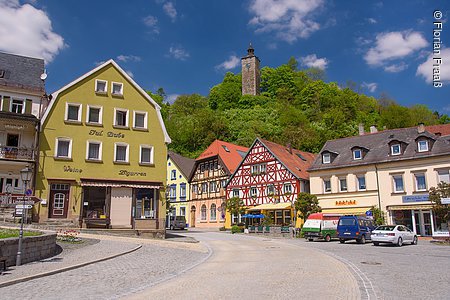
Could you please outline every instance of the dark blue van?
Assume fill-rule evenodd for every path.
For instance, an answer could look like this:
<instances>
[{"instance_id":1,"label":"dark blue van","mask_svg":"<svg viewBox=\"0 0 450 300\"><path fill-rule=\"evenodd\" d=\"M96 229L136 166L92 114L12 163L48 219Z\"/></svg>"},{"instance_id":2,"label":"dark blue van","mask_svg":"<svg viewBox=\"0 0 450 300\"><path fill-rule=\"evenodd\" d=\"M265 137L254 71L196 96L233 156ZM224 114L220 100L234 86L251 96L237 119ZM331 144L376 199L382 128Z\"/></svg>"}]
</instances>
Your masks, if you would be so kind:
<instances>
[{"instance_id":1,"label":"dark blue van","mask_svg":"<svg viewBox=\"0 0 450 300\"><path fill-rule=\"evenodd\" d=\"M374 228L373 220L368 218L364 216L342 216L339 220L337 228L338 236L340 243L344 243L348 240L356 240L358 243L363 244L369 239L371 239L371 233Z\"/></svg>"}]
</instances>

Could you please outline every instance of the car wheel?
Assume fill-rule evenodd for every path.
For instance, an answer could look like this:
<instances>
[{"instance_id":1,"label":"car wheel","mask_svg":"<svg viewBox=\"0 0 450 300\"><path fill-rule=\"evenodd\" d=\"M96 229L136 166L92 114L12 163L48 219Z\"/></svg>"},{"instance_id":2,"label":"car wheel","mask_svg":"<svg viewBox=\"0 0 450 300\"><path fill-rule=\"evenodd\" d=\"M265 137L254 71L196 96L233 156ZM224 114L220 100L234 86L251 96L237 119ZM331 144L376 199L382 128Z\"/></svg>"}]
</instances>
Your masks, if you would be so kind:
<instances>
[{"instance_id":1,"label":"car wheel","mask_svg":"<svg viewBox=\"0 0 450 300\"><path fill-rule=\"evenodd\" d=\"M330 242L331 240L331 236L330 235L326 235L325 240L326 242Z\"/></svg>"},{"instance_id":2,"label":"car wheel","mask_svg":"<svg viewBox=\"0 0 450 300\"><path fill-rule=\"evenodd\" d=\"M366 239L364 235L363 234L359 240L356 241L361 244L365 244L366 243Z\"/></svg>"},{"instance_id":3,"label":"car wheel","mask_svg":"<svg viewBox=\"0 0 450 300\"><path fill-rule=\"evenodd\" d=\"M339 240L341 244L344 244L345 242L345 240L343 239L341 239Z\"/></svg>"},{"instance_id":4,"label":"car wheel","mask_svg":"<svg viewBox=\"0 0 450 300\"><path fill-rule=\"evenodd\" d=\"M415 245L419 244L418 243L418 239L417 236L414 236L412 244Z\"/></svg>"},{"instance_id":5,"label":"car wheel","mask_svg":"<svg viewBox=\"0 0 450 300\"><path fill-rule=\"evenodd\" d=\"M375 246L378 246L379 244L379 242L373 242L374 247Z\"/></svg>"},{"instance_id":6,"label":"car wheel","mask_svg":"<svg viewBox=\"0 0 450 300\"><path fill-rule=\"evenodd\" d=\"M308 238L308 241L311 242L313 241L313 238Z\"/></svg>"},{"instance_id":7,"label":"car wheel","mask_svg":"<svg viewBox=\"0 0 450 300\"><path fill-rule=\"evenodd\" d=\"M400 247L403 245L403 241L401 237L399 237L397 242L397 246Z\"/></svg>"}]
</instances>

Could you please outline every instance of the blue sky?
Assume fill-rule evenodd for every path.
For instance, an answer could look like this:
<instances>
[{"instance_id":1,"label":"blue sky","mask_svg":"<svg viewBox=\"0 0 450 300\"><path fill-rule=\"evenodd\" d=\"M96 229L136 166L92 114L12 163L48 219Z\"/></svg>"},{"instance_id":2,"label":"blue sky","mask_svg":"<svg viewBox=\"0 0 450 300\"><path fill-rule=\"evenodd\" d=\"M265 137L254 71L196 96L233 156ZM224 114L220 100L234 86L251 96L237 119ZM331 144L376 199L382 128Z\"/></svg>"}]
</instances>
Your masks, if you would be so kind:
<instances>
[{"instance_id":1,"label":"blue sky","mask_svg":"<svg viewBox=\"0 0 450 300\"><path fill-rule=\"evenodd\" d=\"M450 114L450 29L448 21L450 10L450 1L393 1L253 0L249 1L227 0L178 0L90 1L86 0L42 1L0 0L0 51L45 58L48 75L47 90L52 92L92 69L100 62L113 58L145 89L155 91L162 86L172 101L177 95L196 93L207 95L210 88L222 81L225 71L240 72L240 57L245 56L248 45L251 41L262 66L276 67L287 62L291 55L298 60L301 68L313 66L326 70L326 80L343 85L349 80L361 85L361 91L377 98L384 92L403 105L425 104L435 111ZM435 21L443 21L440 36L441 54L433 56L433 30ZM433 57L443 58L439 68L442 88L432 87ZM436 20L434 14L437 9L442 12L441 20Z\"/></svg>"}]
</instances>

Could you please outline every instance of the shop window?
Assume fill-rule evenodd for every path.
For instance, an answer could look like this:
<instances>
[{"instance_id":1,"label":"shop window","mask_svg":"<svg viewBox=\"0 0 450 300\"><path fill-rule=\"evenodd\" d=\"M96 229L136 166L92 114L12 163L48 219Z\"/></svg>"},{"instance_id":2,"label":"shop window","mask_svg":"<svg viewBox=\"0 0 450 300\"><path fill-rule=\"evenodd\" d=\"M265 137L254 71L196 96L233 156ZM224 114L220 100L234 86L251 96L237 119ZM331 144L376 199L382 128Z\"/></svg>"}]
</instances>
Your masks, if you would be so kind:
<instances>
[{"instance_id":1,"label":"shop window","mask_svg":"<svg viewBox=\"0 0 450 300\"><path fill-rule=\"evenodd\" d=\"M60 158L69 159L71 158L72 144L72 140L67 138L58 138L56 139L55 152L55 158Z\"/></svg>"},{"instance_id":2,"label":"shop window","mask_svg":"<svg viewBox=\"0 0 450 300\"><path fill-rule=\"evenodd\" d=\"M291 217L291 210L284 210L284 225L290 225L291 223L292 218Z\"/></svg>"},{"instance_id":3,"label":"shop window","mask_svg":"<svg viewBox=\"0 0 450 300\"><path fill-rule=\"evenodd\" d=\"M112 82L112 84L111 91L112 95L117 96L122 96L123 94L123 83Z\"/></svg>"},{"instance_id":4,"label":"shop window","mask_svg":"<svg viewBox=\"0 0 450 300\"><path fill-rule=\"evenodd\" d=\"M83 210L83 218L99 218L102 216L107 216L106 191L106 187L83 187L83 201L84 205ZM60 184L55 184L55 189L63 189L56 185ZM51 190L54 190L53 186Z\"/></svg>"},{"instance_id":5,"label":"shop window","mask_svg":"<svg viewBox=\"0 0 450 300\"><path fill-rule=\"evenodd\" d=\"M339 183L340 191L342 192L346 192L347 190L347 179L345 178L341 178L339 179Z\"/></svg>"},{"instance_id":6,"label":"shop window","mask_svg":"<svg viewBox=\"0 0 450 300\"><path fill-rule=\"evenodd\" d=\"M207 208L205 204L204 203L201 207L201 221L206 221L207 219Z\"/></svg>"},{"instance_id":7,"label":"shop window","mask_svg":"<svg viewBox=\"0 0 450 300\"><path fill-rule=\"evenodd\" d=\"M90 106L88 105L87 123L95 125L99 125L102 124L102 108L100 107L96 107Z\"/></svg>"},{"instance_id":8,"label":"shop window","mask_svg":"<svg viewBox=\"0 0 450 300\"><path fill-rule=\"evenodd\" d=\"M154 189L135 189L135 203L134 215L136 219L153 219L157 218L156 211L157 201L155 201L156 193Z\"/></svg>"},{"instance_id":9,"label":"shop window","mask_svg":"<svg viewBox=\"0 0 450 300\"><path fill-rule=\"evenodd\" d=\"M121 127L128 127L128 110L123 109L119 109L115 108L115 113L114 126Z\"/></svg>"},{"instance_id":10,"label":"shop window","mask_svg":"<svg viewBox=\"0 0 450 300\"><path fill-rule=\"evenodd\" d=\"M394 175L393 178L394 188L394 192L404 192L403 176L401 175Z\"/></svg>"},{"instance_id":11,"label":"shop window","mask_svg":"<svg viewBox=\"0 0 450 300\"><path fill-rule=\"evenodd\" d=\"M212 221L216 221L216 204L212 203L214 204L211 204L210 211L210 220Z\"/></svg>"},{"instance_id":12,"label":"shop window","mask_svg":"<svg viewBox=\"0 0 450 300\"><path fill-rule=\"evenodd\" d=\"M87 144L87 155L86 159L89 160L100 161L101 159L102 147L102 143L97 141L88 141Z\"/></svg>"},{"instance_id":13,"label":"shop window","mask_svg":"<svg viewBox=\"0 0 450 300\"><path fill-rule=\"evenodd\" d=\"M357 176L358 191L362 191L366 190L366 183L365 176L363 175L359 176Z\"/></svg>"},{"instance_id":14,"label":"shop window","mask_svg":"<svg viewBox=\"0 0 450 300\"><path fill-rule=\"evenodd\" d=\"M65 120L71 122L81 122L81 110L82 106L81 104L71 103L66 103L66 111Z\"/></svg>"},{"instance_id":15,"label":"shop window","mask_svg":"<svg viewBox=\"0 0 450 300\"><path fill-rule=\"evenodd\" d=\"M275 224L278 225L283 225L283 212L282 210L278 210L276 211L275 212Z\"/></svg>"},{"instance_id":16,"label":"shop window","mask_svg":"<svg viewBox=\"0 0 450 300\"><path fill-rule=\"evenodd\" d=\"M107 81L97 79L95 83L95 92L98 93L103 94L107 93Z\"/></svg>"},{"instance_id":17,"label":"shop window","mask_svg":"<svg viewBox=\"0 0 450 300\"><path fill-rule=\"evenodd\" d=\"M324 179L323 182L324 189L324 193L330 193L331 191L331 183L330 179Z\"/></svg>"},{"instance_id":18,"label":"shop window","mask_svg":"<svg viewBox=\"0 0 450 300\"><path fill-rule=\"evenodd\" d=\"M134 129L147 129L147 112L141 112L135 111L134 114L134 123L133 125Z\"/></svg>"},{"instance_id":19,"label":"shop window","mask_svg":"<svg viewBox=\"0 0 450 300\"><path fill-rule=\"evenodd\" d=\"M427 190L426 183L425 174L423 173L418 173L414 175L415 177L416 187L416 191L425 191Z\"/></svg>"}]
</instances>

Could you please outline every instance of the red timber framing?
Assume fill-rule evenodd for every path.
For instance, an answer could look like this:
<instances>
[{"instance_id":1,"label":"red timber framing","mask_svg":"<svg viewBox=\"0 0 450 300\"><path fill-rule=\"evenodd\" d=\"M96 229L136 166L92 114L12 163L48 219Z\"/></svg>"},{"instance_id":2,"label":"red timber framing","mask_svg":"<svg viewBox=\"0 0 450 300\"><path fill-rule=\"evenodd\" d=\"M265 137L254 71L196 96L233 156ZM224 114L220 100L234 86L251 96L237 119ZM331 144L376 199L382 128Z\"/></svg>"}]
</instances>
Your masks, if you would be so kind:
<instances>
[{"instance_id":1,"label":"red timber framing","mask_svg":"<svg viewBox=\"0 0 450 300\"><path fill-rule=\"evenodd\" d=\"M253 144L248 153L229 181L226 188L226 193L227 199L237 196L243 200L246 206L253 206L270 203L289 202L294 202L300 192L308 192L307 188L309 183L308 179L300 178L291 172L279 158L275 156L269 148L258 138ZM276 145L281 149L282 145ZM291 165L290 168L296 167ZM289 149L284 150L289 152Z\"/></svg>"}]
</instances>

